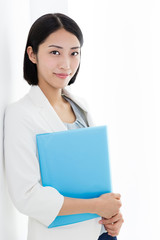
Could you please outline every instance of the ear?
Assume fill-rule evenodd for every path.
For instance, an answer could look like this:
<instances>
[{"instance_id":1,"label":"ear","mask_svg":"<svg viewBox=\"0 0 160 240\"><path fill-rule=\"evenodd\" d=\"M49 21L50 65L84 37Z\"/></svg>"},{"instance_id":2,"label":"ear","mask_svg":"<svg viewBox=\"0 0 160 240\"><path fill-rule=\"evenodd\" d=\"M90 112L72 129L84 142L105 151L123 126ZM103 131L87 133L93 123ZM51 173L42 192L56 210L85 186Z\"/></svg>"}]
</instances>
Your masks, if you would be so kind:
<instances>
[{"instance_id":1,"label":"ear","mask_svg":"<svg viewBox=\"0 0 160 240\"><path fill-rule=\"evenodd\" d=\"M32 63L37 64L37 57L35 53L34 54L33 50L31 46L28 46L27 51L28 56L29 58Z\"/></svg>"}]
</instances>

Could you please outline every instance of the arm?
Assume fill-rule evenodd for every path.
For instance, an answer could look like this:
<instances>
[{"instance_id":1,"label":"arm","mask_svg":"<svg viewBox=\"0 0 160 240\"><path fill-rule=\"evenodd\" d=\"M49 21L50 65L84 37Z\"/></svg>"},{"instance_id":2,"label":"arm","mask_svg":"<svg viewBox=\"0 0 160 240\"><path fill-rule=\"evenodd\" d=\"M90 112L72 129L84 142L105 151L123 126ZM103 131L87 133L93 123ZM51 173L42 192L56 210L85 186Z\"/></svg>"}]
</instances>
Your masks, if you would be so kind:
<instances>
[{"instance_id":1,"label":"arm","mask_svg":"<svg viewBox=\"0 0 160 240\"><path fill-rule=\"evenodd\" d=\"M86 199L77 199L64 197L64 202L60 211L58 215L64 215L82 213L95 213L105 218L110 218L119 212L120 206L121 208L120 194L108 193L109 194L104 194L99 197L100 198Z\"/></svg>"},{"instance_id":2,"label":"arm","mask_svg":"<svg viewBox=\"0 0 160 240\"><path fill-rule=\"evenodd\" d=\"M26 112L27 106L19 106L15 105L8 109L5 116L4 146L5 169L7 180L8 189L12 200L15 206L19 211L28 216L35 219L44 225L48 227L57 215L63 204L64 197L55 189L50 187L43 187L41 184L41 179L38 159L36 155L36 138L35 138L38 121L35 118L35 126L32 118L30 113Z\"/></svg>"}]
</instances>

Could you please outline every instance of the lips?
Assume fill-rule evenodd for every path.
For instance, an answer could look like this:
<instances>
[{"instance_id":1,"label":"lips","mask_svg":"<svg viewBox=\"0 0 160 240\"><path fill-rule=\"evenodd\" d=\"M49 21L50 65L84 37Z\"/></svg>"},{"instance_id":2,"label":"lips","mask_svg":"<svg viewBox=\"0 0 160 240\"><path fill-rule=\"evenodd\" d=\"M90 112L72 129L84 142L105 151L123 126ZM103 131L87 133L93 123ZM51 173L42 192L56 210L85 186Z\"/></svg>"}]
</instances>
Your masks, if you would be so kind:
<instances>
[{"instance_id":1,"label":"lips","mask_svg":"<svg viewBox=\"0 0 160 240\"><path fill-rule=\"evenodd\" d=\"M71 74L62 73L55 73L56 76L62 79L68 78L67 77Z\"/></svg>"}]
</instances>

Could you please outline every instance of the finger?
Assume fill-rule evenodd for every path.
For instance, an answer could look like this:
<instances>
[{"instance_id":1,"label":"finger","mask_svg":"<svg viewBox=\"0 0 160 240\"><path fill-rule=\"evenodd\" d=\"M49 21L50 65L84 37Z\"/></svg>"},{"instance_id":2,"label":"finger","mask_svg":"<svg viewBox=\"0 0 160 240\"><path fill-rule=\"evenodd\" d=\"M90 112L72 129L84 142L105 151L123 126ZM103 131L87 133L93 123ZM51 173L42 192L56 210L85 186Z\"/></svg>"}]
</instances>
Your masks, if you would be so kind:
<instances>
[{"instance_id":1,"label":"finger","mask_svg":"<svg viewBox=\"0 0 160 240\"><path fill-rule=\"evenodd\" d=\"M120 229L115 230L111 230L107 229L109 230L106 229L106 230L108 233L110 235L114 237L114 236L118 236L120 231Z\"/></svg>"},{"instance_id":2,"label":"finger","mask_svg":"<svg viewBox=\"0 0 160 240\"><path fill-rule=\"evenodd\" d=\"M121 220L120 220L114 224L110 224L104 225L105 229L108 231L112 231L119 232L123 223L123 219Z\"/></svg>"},{"instance_id":3,"label":"finger","mask_svg":"<svg viewBox=\"0 0 160 240\"><path fill-rule=\"evenodd\" d=\"M118 230L120 226L116 226L112 224L107 224L109 225L105 225L106 230L109 231L114 231Z\"/></svg>"},{"instance_id":4,"label":"finger","mask_svg":"<svg viewBox=\"0 0 160 240\"><path fill-rule=\"evenodd\" d=\"M119 221L114 224L108 224L104 226L107 228L105 229L114 231L120 228L121 224L121 222Z\"/></svg>"},{"instance_id":5,"label":"finger","mask_svg":"<svg viewBox=\"0 0 160 240\"><path fill-rule=\"evenodd\" d=\"M119 193L113 193L113 195L116 199L120 200L121 196Z\"/></svg>"},{"instance_id":6,"label":"finger","mask_svg":"<svg viewBox=\"0 0 160 240\"><path fill-rule=\"evenodd\" d=\"M121 222L120 220L118 224L112 224L114 225L109 227L111 228L109 228L105 226L105 228L109 235L113 236L111 237L118 236L123 222L121 219Z\"/></svg>"},{"instance_id":7,"label":"finger","mask_svg":"<svg viewBox=\"0 0 160 240\"><path fill-rule=\"evenodd\" d=\"M119 211L119 213L109 219L102 218L101 223L106 225L107 224L111 224L116 222L120 220L121 218L122 220L122 215Z\"/></svg>"},{"instance_id":8,"label":"finger","mask_svg":"<svg viewBox=\"0 0 160 240\"><path fill-rule=\"evenodd\" d=\"M108 231L108 235L113 236L111 237L115 237L119 235L119 232L113 231Z\"/></svg>"}]
</instances>

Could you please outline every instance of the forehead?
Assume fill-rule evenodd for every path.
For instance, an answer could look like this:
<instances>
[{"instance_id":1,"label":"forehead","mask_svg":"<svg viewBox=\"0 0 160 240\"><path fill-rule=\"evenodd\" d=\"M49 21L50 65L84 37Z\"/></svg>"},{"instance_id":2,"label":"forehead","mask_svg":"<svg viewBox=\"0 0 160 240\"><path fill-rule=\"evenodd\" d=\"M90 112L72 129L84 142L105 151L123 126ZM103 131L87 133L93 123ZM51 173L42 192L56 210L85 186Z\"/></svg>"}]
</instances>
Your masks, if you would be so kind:
<instances>
[{"instance_id":1,"label":"forehead","mask_svg":"<svg viewBox=\"0 0 160 240\"><path fill-rule=\"evenodd\" d=\"M52 45L56 45L60 46L64 48L66 47L69 48L76 47L80 47L80 43L77 37L73 34L69 32L62 28L63 29L60 29L50 34L41 45L48 46Z\"/></svg>"}]
</instances>

